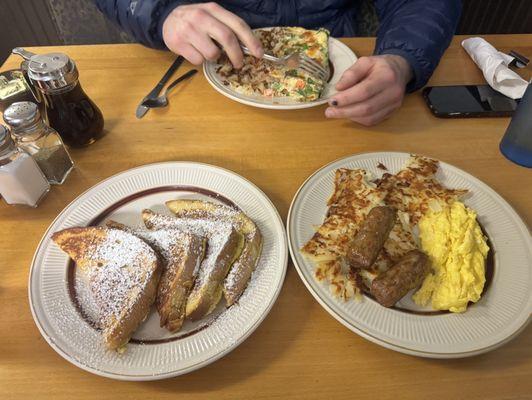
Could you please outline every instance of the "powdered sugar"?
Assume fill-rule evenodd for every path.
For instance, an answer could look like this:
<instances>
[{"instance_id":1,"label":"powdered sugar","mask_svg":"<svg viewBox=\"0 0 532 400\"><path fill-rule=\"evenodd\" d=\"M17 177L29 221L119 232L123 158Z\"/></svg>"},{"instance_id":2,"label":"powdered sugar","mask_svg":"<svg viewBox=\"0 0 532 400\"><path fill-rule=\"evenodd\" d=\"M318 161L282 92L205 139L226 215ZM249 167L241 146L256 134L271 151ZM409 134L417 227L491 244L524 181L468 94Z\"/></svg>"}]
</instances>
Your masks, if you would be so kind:
<instances>
[{"instance_id":1,"label":"powdered sugar","mask_svg":"<svg viewBox=\"0 0 532 400\"><path fill-rule=\"evenodd\" d=\"M226 291L232 291L236 286L238 282L242 280L247 272L245 268L239 268L239 260L238 260L230 271L224 281L224 287Z\"/></svg>"},{"instance_id":2,"label":"powdered sugar","mask_svg":"<svg viewBox=\"0 0 532 400\"><path fill-rule=\"evenodd\" d=\"M96 303L93 292L90 287L88 280L87 272L79 269L76 272L74 283L75 292L77 301L81 308L82 315L87 318L94 327L100 328L101 312L100 307Z\"/></svg>"},{"instance_id":3,"label":"powdered sugar","mask_svg":"<svg viewBox=\"0 0 532 400\"><path fill-rule=\"evenodd\" d=\"M207 277L211 275L212 271L216 266L217 255L220 253L231 234L233 229L232 224L221 219L210 219L202 218L198 219L192 218L178 218L150 212L144 212L148 217L145 221L148 228L153 229L177 229L189 232L196 235L206 237L208 240L207 252L203 261L200 265L197 280L198 286L202 284Z\"/></svg>"},{"instance_id":4,"label":"powdered sugar","mask_svg":"<svg viewBox=\"0 0 532 400\"><path fill-rule=\"evenodd\" d=\"M261 241L261 236L260 232L254 223L244 214L240 210L220 204L212 204L209 206L191 207L178 200L174 205L169 205L170 209L176 212L180 218L192 217L217 221L224 221L231 224L235 230L245 235L245 244L242 253L232 266L223 283L226 298L230 303L236 300L245 288L245 285L250 278L260 255Z\"/></svg>"},{"instance_id":5,"label":"powdered sugar","mask_svg":"<svg viewBox=\"0 0 532 400\"><path fill-rule=\"evenodd\" d=\"M233 326L235 321L239 318L236 317L246 308L255 301L254 298L257 294L257 289L262 284L256 279L250 279L246 291L243 293L238 301L229 307L215 319L211 326L214 329L225 327L221 329L225 332L230 332L227 326ZM252 275L256 276L264 273L264 269L262 267L262 271L257 271ZM236 336L231 336L235 339L236 339Z\"/></svg>"},{"instance_id":6,"label":"powdered sugar","mask_svg":"<svg viewBox=\"0 0 532 400\"><path fill-rule=\"evenodd\" d=\"M89 258L95 265L91 266L87 271L89 286L100 311L100 326L105 327L111 320L120 319L122 314L128 311L152 276L153 271L145 267L151 264L156 265L156 255L148 245L140 239L126 232L114 229L100 228L106 231L105 240L92 243L87 253Z\"/></svg>"},{"instance_id":7,"label":"powdered sugar","mask_svg":"<svg viewBox=\"0 0 532 400\"><path fill-rule=\"evenodd\" d=\"M216 233L225 234L231 231L232 224L220 218L213 219L201 218L190 218L186 217L178 218L161 214L154 213L150 211L145 211L145 215L149 217L145 220L146 226L150 229L176 229L188 232L200 236L208 237L218 234Z\"/></svg>"},{"instance_id":8,"label":"powdered sugar","mask_svg":"<svg viewBox=\"0 0 532 400\"><path fill-rule=\"evenodd\" d=\"M172 284L178 273L180 273L180 278L188 282L195 282L199 270L199 266L203 258L204 245L198 240L199 236L176 229L159 229L151 231L139 230L134 233L140 237L155 248L161 255L165 264L162 278L158 290L157 301L158 307L168 300L168 296L170 289L169 284ZM192 272L182 267L188 252L189 257L195 257L197 261ZM178 306L175 303L173 307Z\"/></svg>"},{"instance_id":9,"label":"powdered sugar","mask_svg":"<svg viewBox=\"0 0 532 400\"><path fill-rule=\"evenodd\" d=\"M174 257L173 255L180 249L190 247L191 235L176 229L162 229L160 230L155 230L151 231L145 230L134 230L132 233L144 240L158 251L163 258L163 261L167 263Z\"/></svg>"}]
</instances>

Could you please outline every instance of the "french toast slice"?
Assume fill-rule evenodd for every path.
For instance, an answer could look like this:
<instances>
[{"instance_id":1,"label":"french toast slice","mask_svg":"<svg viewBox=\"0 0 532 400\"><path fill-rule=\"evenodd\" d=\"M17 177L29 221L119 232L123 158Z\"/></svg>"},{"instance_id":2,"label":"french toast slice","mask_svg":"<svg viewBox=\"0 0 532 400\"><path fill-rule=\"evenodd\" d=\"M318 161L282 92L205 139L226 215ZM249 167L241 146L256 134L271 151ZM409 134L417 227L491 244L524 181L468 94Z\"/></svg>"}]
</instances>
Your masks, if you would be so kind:
<instances>
[{"instance_id":1,"label":"french toast slice","mask_svg":"<svg viewBox=\"0 0 532 400\"><path fill-rule=\"evenodd\" d=\"M159 282L155 304L160 317L160 326L165 328L172 332L176 332L182 327L185 317L186 301L195 281L200 264L204 257L206 245L206 238L175 229L164 229L152 231L132 228L114 221L108 221L107 226L112 228L119 229L129 232L143 240L153 247L160 256L162 263L162 274Z\"/></svg>"},{"instance_id":2,"label":"french toast slice","mask_svg":"<svg viewBox=\"0 0 532 400\"><path fill-rule=\"evenodd\" d=\"M223 292L228 307L235 303L244 291L259 260L262 249L262 236L260 231L254 222L244 213L228 206L200 200L173 200L166 202L167 207L178 217L183 218L202 218L214 221L221 220L229 221L245 238L244 246L240 257L235 261L223 283Z\"/></svg>"},{"instance_id":3,"label":"french toast slice","mask_svg":"<svg viewBox=\"0 0 532 400\"><path fill-rule=\"evenodd\" d=\"M147 229L178 229L207 237L207 248L205 256L202 262L195 282L186 304L186 317L192 320L198 320L212 312L220 301L222 295L223 281L232 265L242 252L244 240L243 235L239 232L229 223L225 221L216 221L200 218L179 218L155 213L150 210L144 210L142 216Z\"/></svg>"},{"instance_id":4,"label":"french toast slice","mask_svg":"<svg viewBox=\"0 0 532 400\"><path fill-rule=\"evenodd\" d=\"M119 350L125 346L133 333L146 317L156 297L157 287L161 272L157 255L151 247L136 236L124 231L102 227L74 227L57 232L52 235L52 240L66 253L74 260L79 268L88 275L89 288L100 311L98 325L101 330L106 347L112 350Z\"/></svg>"}]
</instances>

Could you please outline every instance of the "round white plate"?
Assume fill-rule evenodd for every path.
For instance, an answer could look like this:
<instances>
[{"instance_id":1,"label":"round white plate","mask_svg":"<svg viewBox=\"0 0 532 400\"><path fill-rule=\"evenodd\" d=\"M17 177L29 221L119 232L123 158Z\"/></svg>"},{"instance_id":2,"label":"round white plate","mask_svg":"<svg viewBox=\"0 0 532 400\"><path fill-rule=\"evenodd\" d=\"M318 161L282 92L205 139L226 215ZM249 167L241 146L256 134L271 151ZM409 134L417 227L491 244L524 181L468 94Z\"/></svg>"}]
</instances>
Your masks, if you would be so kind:
<instances>
[{"instance_id":1,"label":"round white plate","mask_svg":"<svg viewBox=\"0 0 532 400\"><path fill-rule=\"evenodd\" d=\"M333 66L333 75L330 80L326 85L320 98L311 102L299 102L284 98L272 98L261 96L250 96L241 94L224 85L221 78L216 72L217 63L213 62L205 62L203 66L204 73L209 83L219 92L225 96L236 101L244 104L261 108L284 110L288 110L308 108L320 105L327 103L328 99L337 92L334 88L344 72L356 62L357 56L353 53L351 49L337 39L329 37L329 59ZM261 28L264 29L272 29L270 28Z\"/></svg>"},{"instance_id":2,"label":"round white plate","mask_svg":"<svg viewBox=\"0 0 532 400\"><path fill-rule=\"evenodd\" d=\"M29 281L29 300L34 319L42 335L54 350L73 364L95 374L122 380L152 380L172 377L198 369L220 358L243 342L258 326L267 315L279 294L285 275L288 255L285 230L278 212L265 194L249 181L227 170L209 165L189 162L168 162L148 165L132 169L116 175L96 185L81 195L62 211L44 235L33 259ZM259 262L248 287L236 305L226 310L222 307L217 309L214 322L208 317L198 324L185 323L184 330L172 335L158 326L155 310L135 333L124 355L104 349L100 335L82 316L70 293L72 286L69 259L50 239L52 233L68 227L102 223L109 218L133 226L142 224L140 213L143 207L170 214L164 207L164 201L177 198L208 199L212 201L231 201L255 221L263 236L263 251Z\"/></svg>"},{"instance_id":3,"label":"round white plate","mask_svg":"<svg viewBox=\"0 0 532 400\"><path fill-rule=\"evenodd\" d=\"M365 296L361 302L353 300L345 302L334 297L325 284L315 281L313 264L302 256L299 250L313 234L316 227L322 223L327 209L326 202L332 193L335 170L339 168L363 168L379 177L384 172L377 167L378 162L384 164L394 174L405 165L409 157L406 153L383 152L355 155L334 162L318 170L305 181L295 196L290 208L287 225L290 252L300 277L314 297L331 315L348 328L367 339L385 347L407 354L435 358L456 358L470 356L490 351L515 337L529 322L532 309L532 246L530 234L525 224L505 200L485 184L463 171L441 161L437 178L448 187L469 189L470 193L464 202L478 212L478 219L491 241L494 258L494 274L491 284L479 302L469 307L465 313L455 314L418 315L383 307Z\"/></svg>"}]
</instances>

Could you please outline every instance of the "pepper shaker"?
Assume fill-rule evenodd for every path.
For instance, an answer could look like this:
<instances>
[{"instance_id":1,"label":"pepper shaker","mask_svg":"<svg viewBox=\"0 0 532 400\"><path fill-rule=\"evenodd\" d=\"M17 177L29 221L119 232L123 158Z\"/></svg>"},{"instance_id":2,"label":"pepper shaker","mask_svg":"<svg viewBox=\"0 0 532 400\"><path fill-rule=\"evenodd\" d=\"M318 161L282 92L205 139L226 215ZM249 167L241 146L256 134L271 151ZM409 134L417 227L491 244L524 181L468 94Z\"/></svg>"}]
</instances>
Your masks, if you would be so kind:
<instances>
[{"instance_id":1,"label":"pepper shaker","mask_svg":"<svg viewBox=\"0 0 532 400\"><path fill-rule=\"evenodd\" d=\"M39 109L35 103L29 102L15 102L4 111L4 120L11 128L12 135L15 140L17 145L33 157L48 180L52 184L62 184L73 168L73 163L58 133L44 122L40 115Z\"/></svg>"},{"instance_id":2,"label":"pepper shaker","mask_svg":"<svg viewBox=\"0 0 532 400\"><path fill-rule=\"evenodd\" d=\"M19 205L27 205L35 208L50 189L49 183L33 158L23 150L17 147L4 126L0 125L0 194L8 204Z\"/></svg>"}]
</instances>

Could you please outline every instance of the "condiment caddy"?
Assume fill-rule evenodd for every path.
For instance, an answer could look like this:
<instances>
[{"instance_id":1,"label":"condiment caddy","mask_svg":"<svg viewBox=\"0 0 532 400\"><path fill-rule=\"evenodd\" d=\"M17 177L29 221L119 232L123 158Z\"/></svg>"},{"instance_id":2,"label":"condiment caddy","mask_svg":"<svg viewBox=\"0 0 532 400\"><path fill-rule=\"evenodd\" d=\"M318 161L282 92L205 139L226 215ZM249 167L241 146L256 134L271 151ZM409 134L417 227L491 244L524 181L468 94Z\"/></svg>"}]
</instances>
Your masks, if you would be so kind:
<instances>
[{"instance_id":1,"label":"condiment caddy","mask_svg":"<svg viewBox=\"0 0 532 400\"><path fill-rule=\"evenodd\" d=\"M22 204L35 207L50 189L50 184L62 184L73 168L74 164L64 144L73 147L82 147L90 144L103 136L104 119L101 112L92 100L86 95L79 82L79 73L74 61L64 53L35 54L20 48L15 48L12 52L24 58L19 75L23 80L21 84L2 77L3 88L6 99L2 103L4 121L10 126L11 135L6 127L0 125L0 194L8 204ZM23 89L38 103L20 101L13 96Z\"/></svg>"}]
</instances>

